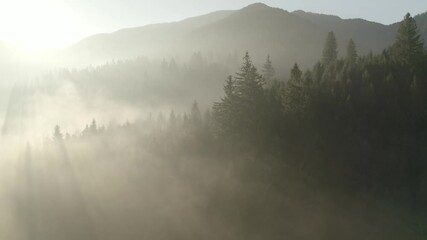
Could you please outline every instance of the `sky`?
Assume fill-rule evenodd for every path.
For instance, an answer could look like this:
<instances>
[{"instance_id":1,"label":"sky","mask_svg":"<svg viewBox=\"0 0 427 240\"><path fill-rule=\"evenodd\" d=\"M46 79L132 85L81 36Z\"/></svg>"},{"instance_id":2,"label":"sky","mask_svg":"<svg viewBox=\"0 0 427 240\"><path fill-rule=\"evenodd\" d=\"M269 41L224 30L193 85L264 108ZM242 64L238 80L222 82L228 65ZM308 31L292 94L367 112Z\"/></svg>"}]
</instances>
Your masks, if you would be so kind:
<instances>
[{"instance_id":1,"label":"sky","mask_svg":"<svg viewBox=\"0 0 427 240\"><path fill-rule=\"evenodd\" d=\"M0 0L0 40L10 43L16 46L28 49L36 49L59 48L65 47L93 34L107 32L112 32L122 28L141 26L152 23L177 21L183 19L219 10L233 10L241 8L255 2L262 2L270 6L277 7L290 11L299 10L336 15L345 18L360 18L385 24L390 24L401 20L407 12L415 15L427 11L427 0L301 0L267 0L261 1L237 0L94 0Z\"/></svg>"}]
</instances>

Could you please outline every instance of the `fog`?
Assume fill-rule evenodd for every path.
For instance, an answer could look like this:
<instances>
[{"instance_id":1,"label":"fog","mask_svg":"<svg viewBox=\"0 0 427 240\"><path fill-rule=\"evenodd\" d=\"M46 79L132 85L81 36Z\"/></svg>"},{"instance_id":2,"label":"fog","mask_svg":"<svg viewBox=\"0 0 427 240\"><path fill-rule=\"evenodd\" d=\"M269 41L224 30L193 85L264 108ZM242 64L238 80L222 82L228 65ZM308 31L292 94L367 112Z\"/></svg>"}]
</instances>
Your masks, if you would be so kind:
<instances>
[{"instance_id":1,"label":"fog","mask_svg":"<svg viewBox=\"0 0 427 240\"><path fill-rule=\"evenodd\" d=\"M0 225L2 237L9 239L177 239L185 238L196 239L238 239L279 238L286 236L296 239L310 239L319 237L350 236L360 237L371 236L387 239L400 239L413 234L410 230L401 226L401 220L395 217L393 208L371 197L334 191L321 185L297 169L264 157L262 162L249 153L244 156L238 157L229 152L218 153L210 148L210 144L188 137L192 130L181 131L168 123L160 125L147 118L134 124L110 127L108 131L98 128L91 128L80 136L68 137L64 139L52 138L24 143L3 137L2 146L1 208L2 214Z\"/></svg>"},{"instance_id":2,"label":"fog","mask_svg":"<svg viewBox=\"0 0 427 240\"><path fill-rule=\"evenodd\" d=\"M426 14L405 16L402 22L389 25L301 11L291 12L257 3L238 10L223 10L174 22L149 25L93 35L63 49L27 50L5 43L0 43L0 239L26 240L231 239L424 239L427 231L427 170L426 155L427 87Z\"/></svg>"}]
</instances>

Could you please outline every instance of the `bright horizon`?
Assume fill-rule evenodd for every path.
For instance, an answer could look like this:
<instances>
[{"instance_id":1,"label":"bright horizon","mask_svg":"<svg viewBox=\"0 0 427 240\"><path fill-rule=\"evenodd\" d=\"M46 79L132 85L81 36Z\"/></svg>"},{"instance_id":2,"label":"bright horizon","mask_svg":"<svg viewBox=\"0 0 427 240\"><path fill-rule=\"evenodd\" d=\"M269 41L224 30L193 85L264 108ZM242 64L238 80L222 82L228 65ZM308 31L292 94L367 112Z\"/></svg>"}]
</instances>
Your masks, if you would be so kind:
<instances>
[{"instance_id":1,"label":"bright horizon","mask_svg":"<svg viewBox=\"0 0 427 240\"><path fill-rule=\"evenodd\" d=\"M95 0L91 1L75 0L40 0L36 2L29 0L21 0L7 1L1 0L0 15L0 41L4 41L20 48L31 50L58 48L63 48L93 34L115 31L124 28L141 26L154 23L178 21L190 17L201 15L220 10L234 10L242 8L257 1L240 0L231 2L223 0L214 2L206 1L187 0L178 2L171 0L160 0L154 5L147 1L138 1L132 0L114 1L110 0L106 1ZM342 18L362 18L367 20L381 23L386 25L400 21L406 12L410 12L413 16L427 11L427 5L424 0L413 1L409 4L400 0L392 3L382 0L371 3L365 0L357 2L330 0L320 2L315 0L305 0L301 1L293 0L285 1L267 0L262 2L273 7L278 7L288 11L301 10L311 12L336 15ZM387 6L387 11L382 10ZM172 13L170 9L176 9Z\"/></svg>"}]
</instances>

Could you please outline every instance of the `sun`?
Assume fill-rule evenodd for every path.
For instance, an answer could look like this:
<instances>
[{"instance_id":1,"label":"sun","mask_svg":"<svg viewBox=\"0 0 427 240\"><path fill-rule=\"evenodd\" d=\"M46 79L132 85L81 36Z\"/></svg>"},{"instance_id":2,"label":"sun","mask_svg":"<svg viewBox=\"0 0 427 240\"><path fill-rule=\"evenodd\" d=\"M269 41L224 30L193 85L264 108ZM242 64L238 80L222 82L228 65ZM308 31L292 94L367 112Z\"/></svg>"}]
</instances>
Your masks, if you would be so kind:
<instances>
[{"instance_id":1,"label":"sun","mask_svg":"<svg viewBox=\"0 0 427 240\"><path fill-rule=\"evenodd\" d=\"M32 0L0 0L0 40L8 42L25 49L32 50L63 47L77 40L76 38L80 35L83 25L75 12L63 2L56 0L40 0L36 1Z\"/></svg>"}]
</instances>

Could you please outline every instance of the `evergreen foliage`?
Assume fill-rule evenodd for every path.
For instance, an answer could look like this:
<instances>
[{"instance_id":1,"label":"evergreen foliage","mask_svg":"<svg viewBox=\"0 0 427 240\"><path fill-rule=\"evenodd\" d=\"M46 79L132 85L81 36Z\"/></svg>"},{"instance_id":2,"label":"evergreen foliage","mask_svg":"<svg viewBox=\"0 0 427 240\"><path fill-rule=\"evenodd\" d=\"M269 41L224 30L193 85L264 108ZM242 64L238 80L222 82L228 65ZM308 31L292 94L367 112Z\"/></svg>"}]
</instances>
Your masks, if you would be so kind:
<instances>
[{"instance_id":1,"label":"evergreen foliage","mask_svg":"<svg viewBox=\"0 0 427 240\"><path fill-rule=\"evenodd\" d=\"M404 66L412 66L420 64L424 53L424 43L420 35L415 21L408 12L404 18L399 28L396 40L391 50L392 52L394 61Z\"/></svg>"},{"instance_id":2,"label":"evergreen foliage","mask_svg":"<svg viewBox=\"0 0 427 240\"><path fill-rule=\"evenodd\" d=\"M56 141L61 141L63 139L63 135L60 129L60 126L58 125L56 125L54 129L53 139Z\"/></svg>"},{"instance_id":3,"label":"evergreen foliage","mask_svg":"<svg viewBox=\"0 0 427 240\"><path fill-rule=\"evenodd\" d=\"M275 77L275 70L270 59L270 55L267 55L267 58L262 70L262 76L267 87L271 87L274 83Z\"/></svg>"},{"instance_id":4,"label":"evergreen foliage","mask_svg":"<svg viewBox=\"0 0 427 240\"><path fill-rule=\"evenodd\" d=\"M332 31L328 33L324 47L323 52L322 59L322 63L326 65L329 65L333 63L337 60L338 55L337 46L337 42L334 33Z\"/></svg>"},{"instance_id":5,"label":"evergreen foliage","mask_svg":"<svg viewBox=\"0 0 427 240\"><path fill-rule=\"evenodd\" d=\"M356 61L358 56L355 43L354 43L353 39L350 39L347 48L346 59L347 63L352 64L354 64Z\"/></svg>"},{"instance_id":6,"label":"evergreen foliage","mask_svg":"<svg viewBox=\"0 0 427 240\"><path fill-rule=\"evenodd\" d=\"M248 53L246 53L239 71L234 78L229 77L224 88L225 92L225 96L220 103L214 103L214 115L220 129L219 132L225 133L231 136L232 135L241 139L245 139L254 140L253 135L257 135L261 134L262 128L262 115L258 114L263 111L264 98L263 81L262 76L258 73L257 69L252 63L252 61Z\"/></svg>"},{"instance_id":7,"label":"evergreen foliage","mask_svg":"<svg viewBox=\"0 0 427 240\"><path fill-rule=\"evenodd\" d=\"M303 78L302 73L297 64L295 63L291 71L291 75L289 80L288 80L286 88L284 94L284 100L283 104L284 104L285 113L292 114L301 115L305 110L307 103L307 97L306 95L307 91Z\"/></svg>"},{"instance_id":8,"label":"evergreen foliage","mask_svg":"<svg viewBox=\"0 0 427 240\"><path fill-rule=\"evenodd\" d=\"M173 167L180 165L174 158L192 156L212 158L205 162L195 161L191 164L203 166L195 169L202 171L204 167L215 162L224 167L219 169L227 175L238 175L256 194L234 193L238 186L225 193L219 190L208 204L215 211L206 208L209 213L218 211L217 201L227 202L237 196L233 203L219 210L228 213L232 223L244 219L242 225L248 229L259 225L258 221L251 222L249 216L258 217L258 213L267 208L265 216L272 217L271 211L279 210L275 220L282 219L283 201L288 200L286 193L292 192L289 181L294 175L302 183L296 187L303 189L310 186L312 190L301 199L310 202L310 196L323 196L321 190L344 193L346 199L350 196L359 196L363 199L371 198L385 206L397 206L399 222L395 226L409 226L410 239L421 236L426 228L419 219L426 219L427 183L427 73L425 69L427 57L420 41L417 28L409 13L402 22L395 44L381 54L375 55L358 56L355 43L350 39L345 58L338 58L337 43L333 32L329 32L320 61L304 73L295 62L289 78L282 82L275 79L271 60L268 56L261 77L247 52L244 57L240 68L236 74L227 78L223 87L224 96L203 114L196 100L187 113L177 115L172 110L167 120L161 113L156 120L149 119L101 131L95 120L80 134L66 139L66 143L85 137L85 132L96 132L90 140L127 136L131 143L116 147L116 151L125 156L139 156L133 152L141 151L142 142L156 155L174 157ZM58 125L54 132L54 140L64 139ZM410 217L401 220L401 209L405 209ZM161 67L179 72L172 63ZM274 210L270 210L268 203L276 203ZM193 56L196 62L200 61L201 56L197 54ZM361 234L361 239L374 237ZM250 209L259 211L252 215ZM203 189L201 182L196 189ZM398 235L395 239L405 239ZM282 225L291 221L282 221ZM269 87L262 87L268 82ZM181 175L188 176L188 171ZM241 211L248 215L241 216Z\"/></svg>"}]
</instances>

